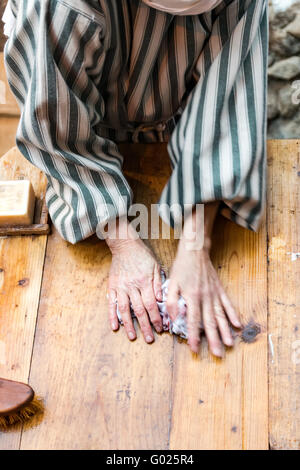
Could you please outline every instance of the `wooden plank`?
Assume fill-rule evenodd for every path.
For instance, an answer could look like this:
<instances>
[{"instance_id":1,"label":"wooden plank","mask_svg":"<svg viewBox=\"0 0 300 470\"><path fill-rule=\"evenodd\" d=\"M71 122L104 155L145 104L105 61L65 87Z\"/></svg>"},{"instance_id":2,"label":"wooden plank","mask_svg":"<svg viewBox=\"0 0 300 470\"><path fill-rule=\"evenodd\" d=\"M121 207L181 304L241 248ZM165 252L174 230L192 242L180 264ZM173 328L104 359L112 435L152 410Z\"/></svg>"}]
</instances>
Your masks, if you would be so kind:
<instances>
[{"instance_id":1,"label":"wooden plank","mask_svg":"<svg viewBox=\"0 0 300 470\"><path fill-rule=\"evenodd\" d=\"M45 191L47 183L47 179L43 172L29 163L27 159L21 154L17 147L13 147L4 155L2 157L0 161L0 180L15 180L30 179L37 199L44 201L45 196Z\"/></svg>"},{"instance_id":2,"label":"wooden plank","mask_svg":"<svg viewBox=\"0 0 300 470\"><path fill-rule=\"evenodd\" d=\"M15 139L17 127L19 122L19 118L0 116L0 158L10 149L15 145Z\"/></svg>"},{"instance_id":3,"label":"wooden plank","mask_svg":"<svg viewBox=\"0 0 300 470\"><path fill-rule=\"evenodd\" d=\"M0 237L0 377L27 382L29 373L40 291L47 237L43 236L39 237L32 236L28 237L15 237L11 238L5 237ZM42 181L39 171L23 158L22 169L24 174L29 176L35 186L37 192L41 189ZM15 449L19 447L20 432L10 434L0 434L0 449ZM4 169L0 158L0 179L3 175ZM7 166L5 171L12 171L12 177L17 167L12 166L9 170Z\"/></svg>"},{"instance_id":4,"label":"wooden plank","mask_svg":"<svg viewBox=\"0 0 300 470\"><path fill-rule=\"evenodd\" d=\"M49 238L43 283L30 378L32 383L45 398L46 410L44 419L37 429L26 430L22 437L21 449L163 449L168 447L170 398L172 374L173 340L168 334L161 335L153 345L146 345L140 336L135 343L129 343L123 329L114 335L109 329L107 314L106 285L111 257L105 243L93 238L72 246L61 239L55 231ZM136 145L121 146L126 159L130 184L136 192L136 199L140 202L155 202L170 171L165 145ZM154 248L164 263L169 265L174 255L174 245L168 241L155 242Z\"/></svg>"},{"instance_id":5,"label":"wooden plank","mask_svg":"<svg viewBox=\"0 0 300 470\"><path fill-rule=\"evenodd\" d=\"M240 336L236 337L234 350L227 350L225 360L217 359L208 354L206 341L203 339L199 358L193 356L185 345L177 341L175 347L172 421L170 437L170 449L203 449L208 450L268 449L268 386L267 363L267 281L266 250L266 227L262 226L258 235L239 227L219 216L216 227L213 248L213 260L225 288L241 315L243 326L253 322L257 324L260 331L253 344L242 343Z\"/></svg>"},{"instance_id":6,"label":"wooden plank","mask_svg":"<svg viewBox=\"0 0 300 470\"><path fill-rule=\"evenodd\" d=\"M270 377L269 407L270 411L270 445L272 449L284 450L300 449L300 318L299 312L300 300L299 287L300 271L300 260L295 253L300 253L299 238L299 196L300 156L300 141L277 141L269 142L268 224L268 238L269 242L268 251L269 258L268 271L269 323L270 345L270 359L269 363Z\"/></svg>"},{"instance_id":7,"label":"wooden plank","mask_svg":"<svg viewBox=\"0 0 300 470\"><path fill-rule=\"evenodd\" d=\"M9 87L8 81L7 80L6 73L4 65L4 56L3 52L0 52L0 114L8 116L20 116L20 110L18 106L17 102L14 96Z\"/></svg>"},{"instance_id":8,"label":"wooden plank","mask_svg":"<svg viewBox=\"0 0 300 470\"><path fill-rule=\"evenodd\" d=\"M33 343L42 275L46 244L46 236L40 237L17 237L0 239L0 377L27 382L28 380ZM18 449L20 437L20 431L12 433L0 433L0 449Z\"/></svg>"},{"instance_id":9,"label":"wooden plank","mask_svg":"<svg viewBox=\"0 0 300 470\"><path fill-rule=\"evenodd\" d=\"M16 180L29 179L32 183L36 198L34 217L33 224L29 226L6 226L0 227L0 236L6 236L31 235L33 234L40 235L49 233L48 214L48 210L46 204L45 196L47 184L47 179L43 172L37 169L32 167L20 152L17 147L12 147L0 160L0 180Z\"/></svg>"}]
</instances>

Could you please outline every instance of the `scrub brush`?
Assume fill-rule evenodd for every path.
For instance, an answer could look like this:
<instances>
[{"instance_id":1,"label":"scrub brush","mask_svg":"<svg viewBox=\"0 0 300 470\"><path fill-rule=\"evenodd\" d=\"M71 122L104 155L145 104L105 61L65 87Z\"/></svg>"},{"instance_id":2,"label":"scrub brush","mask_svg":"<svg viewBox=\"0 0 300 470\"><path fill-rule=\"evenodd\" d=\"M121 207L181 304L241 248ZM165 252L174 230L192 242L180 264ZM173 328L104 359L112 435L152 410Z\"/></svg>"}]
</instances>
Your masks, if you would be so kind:
<instances>
[{"instance_id":1,"label":"scrub brush","mask_svg":"<svg viewBox=\"0 0 300 470\"><path fill-rule=\"evenodd\" d=\"M33 390L29 385L22 383L1 378L0 379L0 429L6 430L11 426L25 422L35 415L43 410L42 402L40 398L36 397Z\"/></svg>"}]
</instances>

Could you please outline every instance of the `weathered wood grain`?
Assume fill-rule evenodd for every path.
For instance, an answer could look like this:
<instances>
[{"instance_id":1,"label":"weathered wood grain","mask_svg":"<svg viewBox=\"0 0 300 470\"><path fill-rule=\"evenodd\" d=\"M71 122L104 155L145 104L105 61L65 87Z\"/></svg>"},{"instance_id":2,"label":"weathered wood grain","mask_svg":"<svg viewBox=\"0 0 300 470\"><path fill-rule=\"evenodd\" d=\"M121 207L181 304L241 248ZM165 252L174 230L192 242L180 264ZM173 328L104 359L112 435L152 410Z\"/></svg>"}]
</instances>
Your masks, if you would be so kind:
<instances>
[{"instance_id":1,"label":"weathered wood grain","mask_svg":"<svg viewBox=\"0 0 300 470\"><path fill-rule=\"evenodd\" d=\"M267 363L267 303L266 230L264 225L258 235L247 231L220 217L217 221L213 248L214 262L224 286L240 314L244 326L252 322L259 325L260 333L253 344L245 344L238 335L233 350L227 349L226 358L222 360L214 358L208 353L206 342L203 338L200 357L193 356L184 344L176 343L174 363L173 403L170 441L171 449L268 449L268 386Z\"/></svg>"},{"instance_id":2,"label":"weathered wood grain","mask_svg":"<svg viewBox=\"0 0 300 470\"><path fill-rule=\"evenodd\" d=\"M0 158L15 145L15 139L17 127L19 122L19 118L8 117L0 115Z\"/></svg>"},{"instance_id":3,"label":"weathered wood grain","mask_svg":"<svg viewBox=\"0 0 300 470\"><path fill-rule=\"evenodd\" d=\"M0 377L27 382L28 378L33 344L41 282L46 243L46 236L39 237L16 237L0 239ZM0 434L0 449L18 448L19 434Z\"/></svg>"},{"instance_id":4,"label":"weathered wood grain","mask_svg":"<svg viewBox=\"0 0 300 470\"><path fill-rule=\"evenodd\" d=\"M47 236L38 237L31 236L27 237L0 237L0 377L27 382L29 373L39 299ZM19 448L20 432L10 434L0 434L0 449ZM22 165L22 171L24 175L29 175L37 191L41 184L40 172L23 158ZM6 170L13 177L21 168L16 165L14 150L11 155L12 159L10 165L4 165L4 160L0 159L0 179ZM5 164L10 161L6 157Z\"/></svg>"},{"instance_id":5,"label":"weathered wood grain","mask_svg":"<svg viewBox=\"0 0 300 470\"><path fill-rule=\"evenodd\" d=\"M269 142L269 156L268 161L269 173L268 196L268 262L269 333L270 345L269 372L270 387L269 400L269 414L270 445L272 449L279 450L283 449L287 450L300 449L300 297L299 290L300 268L299 211L300 153L300 141L277 141Z\"/></svg>"},{"instance_id":6,"label":"weathered wood grain","mask_svg":"<svg viewBox=\"0 0 300 470\"><path fill-rule=\"evenodd\" d=\"M45 399L46 413L38 428L24 428L21 444L22 449L62 448L79 449L141 449L145 448L200 449L268 449L268 429L270 436L270 446L275 449L299 449L299 314L295 307L299 305L298 285L299 263L295 254L299 252L298 219L299 141L269 141L268 217L259 234L250 233L219 217L215 234L214 260L227 291L238 308L245 324L254 321L261 328L254 343L246 344L237 336L234 350L228 350L224 361L211 358L204 339L200 358L193 357L185 344L175 339L175 351L173 357L173 338L163 334L152 346L145 345L140 337L133 345L129 343L123 330L116 334L110 333L105 295L110 256L105 244L94 238L72 246L63 241L55 231L49 240L30 382ZM25 316L35 308L38 279L42 249L38 238L24 237L7 240L0 239L0 274L0 334L7 339L0 344L7 358L0 368L0 375L26 381L30 363L34 318ZM125 145L127 173L138 200L156 200L170 171L157 157L160 146ZM152 246L167 269L175 254L176 243L156 240ZM17 448L20 443L20 434L0 435L0 448ZM269 403L268 398L267 333L269 337ZM268 288L267 283L267 227L269 247ZM31 279L30 285L16 285L20 279ZM269 317L267 327L267 292Z\"/></svg>"},{"instance_id":7,"label":"weathered wood grain","mask_svg":"<svg viewBox=\"0 0 300 470\"><path fill-rule=\"evenodd\" d=\"M20 110L18 106L17 102L14 96L9 87L8 81L7 80L6 73L4 65L4 57L3 52L0 52L0 115L13 116L20 116Z\"/></svg>"},{"instance_id":8,"label":"weathered wood grain","mask_svg":"<svg viewBox=\"0 0 300 470\"><path fill-rule=\"evenodd\" d=\"M160 336L152 346L146 345L140 335L135 343L129 343L123 329L115 334L110 331L107 312L106 285L111 256L105 243L93 238L73 246L65 242L55 233L49 238L35 343L30 377L31 382L45 398L46 411L44 419L37 429L26 430L22 438L21 449L162 449L168 447L170 401L172 373L173 339L167 334ZM139 202L155 202L169 171L168 159L165 150L160 146L123 146L129 180ZM170 264L174 253L174 246L168 241L156 242L155 251L165 264ZM162 155L157 159L158 151Z\"/></svg>"},{"instance_id":9,"label":"weathered wood grain","mask_svg":"<svg viewBox=\"0 0 300 470\"><path fill-rule=\"evenodd\" d=\"M33 224L28 226L4 226L0 227L0 236L37 235L48 234L50 230L48 222L48 211L45 200L45 195L47 184L47 179L44 173L29 163L20 152L17 147L12 147L0 160L0 180L12 180L29 179L31 182L36 196L34 216Z\"/></svg>"}]
</instances>

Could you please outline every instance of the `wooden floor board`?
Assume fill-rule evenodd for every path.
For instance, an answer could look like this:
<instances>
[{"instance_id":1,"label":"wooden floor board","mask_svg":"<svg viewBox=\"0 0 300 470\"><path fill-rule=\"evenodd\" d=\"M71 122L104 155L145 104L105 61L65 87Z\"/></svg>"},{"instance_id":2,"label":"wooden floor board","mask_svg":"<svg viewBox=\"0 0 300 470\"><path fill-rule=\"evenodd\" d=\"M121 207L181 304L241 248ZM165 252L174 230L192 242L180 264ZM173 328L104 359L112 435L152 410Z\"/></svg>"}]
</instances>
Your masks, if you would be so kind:
<instances>
[{"instance_id":1,"label":"wooden floor board","mask_svg":"<svg viewBox=\"0 0 300 470\"><path fill-rule=\"evenodd\" d=\"M16 100L9 86L4 65L4 54L1 50L1 34L0 36L0 115L13 116L18 117L20 114L20 110Z\"/></svg>"},{"instance_id":2,"label":"wooden floor board","mask_svg":"<svg viewBox=\"0 0 300 470\"><path fill-rule=\"evenodd\" d=\"M20 237L12 237L8 239L0 239L0 357L0 377L27 382L28 381L36 321L46 243L46 236L39 237L28 237L20 239ZM0 449L14 448L18 447L19 432L7 434L0 433Z\"/></svg>"},{"instance_id":3,"label":"wooden floor board","mask_svg":"<svg viewBox=\"0 0 300 470\"><path fill-rule=\"evenodd\" d=\"M183 344L176 343L174 364L175 374L173 389L174 397L170 443L172 449L268 449L267 431L268 427L267 327L266 240L265 226L257 235L236 226L232 223L219 217L215 231L214 250L214 263L226 289L241 315L243 324L256 323L261 330L253 344L242 343L240 336L236 336L234 350L227 349L225 360L213 358L207 351L207 342L203 340L200 356L195 358Z\"/></svg>"},{"instance_id":4,"label":"wooden floor board","mask_svg":"<svg viewBox=\"0 0 300 470\"><path fill-rule=\"evenodd\" d=\"M164 449L168 447L170 398L172 373L173 339L167 334L160 336L152 346L146 345L140 336L134 343L129 343L123 329L115 335L110 330L107 316L106 285L111 256L105 243L94 238L73 246L63 241L55 231L48 243L43 284L30 379L32 384L45 396L46 412L43 422L39 425L38 432L32 428L23 433L21 449L138 449ZM136 148L129 147L128 172L131 184L139 200L149 202L156 198L162 179L153 177L152 173L147 175L147 166L143 166L143 174L141 178L138 162L139 154L142 161L148 150L140 145L138 154ZM173 254L169 242L163 241L156 246L157 255L170 264ZM169 165L159 162L160 172L169 172ZM136 158L133 167L130 158ZM136 187L139 177L143 181Z\"/></svg>"},{"instance_id":5,"label":"wooden floor board","mask_svg":"<svg viewBox=\"0 0 300 470\"><path fill-rule=\"evenodd\" d=\"M0 351L0 377L27 382L28 381L36 321L46 242L46 236L37 238L29 237L21 243L19 237L0 240ZM7 434L0 433L0 449L14 448L18 447L19 436L19 432Z\"/></svg>"},{"instance_id":6,"label":"wooden floor board","mask_svg":"<svg viewBox=\"0 0 300 470\"><path fill-rule=\"evenodd\" d=\"M1 34L2 24L0 20L0 159L8 150L15 145L15 137L17 128L19 121L19 117L20 112L15 99L9 87L4 66L4 58L2 50L6 38ZM4 9L3 0L1 0L0 13L0 18L1 20L1 9Z\"/></svg>"},{"instance_id":7,"label":"wooden floor board","mask_svg":"<svg viewBox=\"0 0 300 470\"><path fill-rule=\"evenodd\" d=\"M3 116L0 115L0 158L15 145L15 138L17 127L19 122L19 118L15 118Z\"/></svg>"},{"instance_id":8,"label":"wooden floor board","mask_svg":"<svg viewBox=\"0 0 300 470\"><path fill-rule=\"evenodd\" d=\"M31 236L27 237L0 237L0 377L24 381L28 381L38 306L47 238L46 236ZM44 188L45 180L40 171L27 162L16 149L12 149L0 161L0 179L11 179L25 177L32 181L37 197ZM20 432L12 434L0 434L0 448L18 448L19 444Z\"/></svg>"},{"instance_id":9,"label":"wooden floor board","mask_svg":"<svg viewBox=\"0 0 300 470\"><path fill-rule=\"evenodd\" d=\"M299 236L296 228L299 218L299 141L269 141L269 167L267 220L257 235L218 217L214 243L214 261L225 287L241 314L244 325L257 326L256 342L247 345L237 334L234 350L227 350L224 361L212 358L203 339L200 358L193 356L184 342L163 333L152 346L146 345L140 337L133 343L129 343L122 328L116 335L110 332L107 319L106 285L111 257L105 243L93 238L73 246L63 241L54 229L48 243L37 324L36 318L46 241L45 237L0 239L0 317L2 360L0 375L30 382L45 401L45 415L24 428L21 438L19 432L0 435L0 448L45 449L229 449L267 449L296 449L300 448L299 392L299 298L297 282L299 275ZM156 202L170 171L166 151L159 145L119 145L126 156L126 173L138 201ZM151 245L167 272L175 255L176 243L157 239ZM0 142L4 142L2 128L0 132Z\"/></svg>"},{"instance_id":10,"label":"wooden floor board","mask_svg":"<svg viewBox=\"0 0 300 470\"><path fill-rule=\"evenodd\" d=\"M272 449L300 449L300 293L299 289L300 271L300 247L299 230L300 210L299 206L300 156L300 141L274 141L269 143L268 163L269 167L268 202L268 224L269 244L268 248L269 262L268 268L269 328L270 354L269 370L270 382L269 418L270 436L270 445Z\"/></svg>"}]
</instances>

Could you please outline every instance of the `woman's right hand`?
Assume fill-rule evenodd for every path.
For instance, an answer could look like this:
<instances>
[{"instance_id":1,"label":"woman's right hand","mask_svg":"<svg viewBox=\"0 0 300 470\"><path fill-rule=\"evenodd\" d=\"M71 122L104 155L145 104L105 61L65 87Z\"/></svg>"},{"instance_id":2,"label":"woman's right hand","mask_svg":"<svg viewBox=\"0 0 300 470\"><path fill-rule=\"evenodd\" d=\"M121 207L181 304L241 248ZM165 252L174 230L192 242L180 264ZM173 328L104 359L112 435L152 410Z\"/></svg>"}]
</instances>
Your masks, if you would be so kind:
<instances>
[{"instance_id":1,"label":"woman's right hand","mask_svg":"<svg viewBox=\"0 0 300 470\"><path fill-rule=\"evenodd\" d=\"M136 339L136 334L130 310L130 301L139 324L146 343L153 343L154 337L150 321L158 333L162 332L162 321L157 304L157 300L161 301L162 299L160 267L153 254L146 246L141 239L136 237L136 233L127 220L118 220L119 229L122 223L124 228L128 231L128 237L121 239L109 236L106 241L112 253L112 261L109 274L108 290L109 306L109 315L111 327L114 331L118 330L119 324L116 309L116 299L118 302L118 307L129 339L132 340Z\"/></svg>"}]
</instances>

